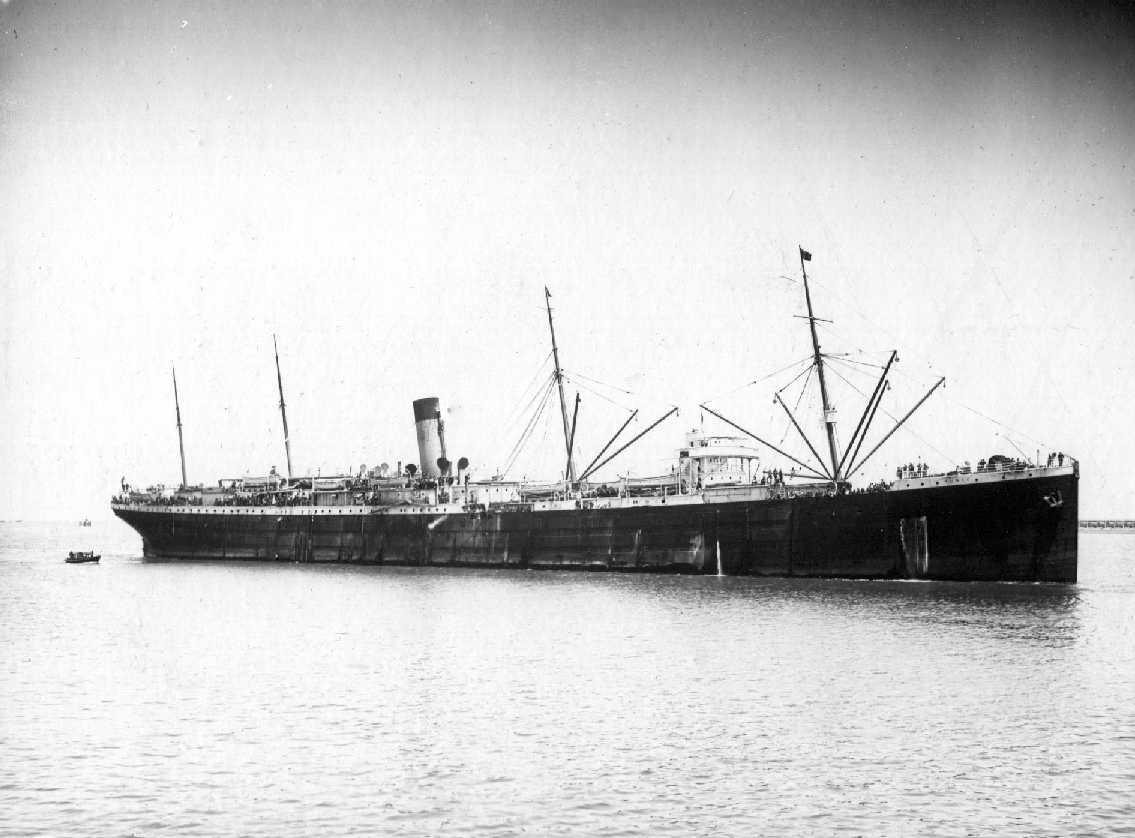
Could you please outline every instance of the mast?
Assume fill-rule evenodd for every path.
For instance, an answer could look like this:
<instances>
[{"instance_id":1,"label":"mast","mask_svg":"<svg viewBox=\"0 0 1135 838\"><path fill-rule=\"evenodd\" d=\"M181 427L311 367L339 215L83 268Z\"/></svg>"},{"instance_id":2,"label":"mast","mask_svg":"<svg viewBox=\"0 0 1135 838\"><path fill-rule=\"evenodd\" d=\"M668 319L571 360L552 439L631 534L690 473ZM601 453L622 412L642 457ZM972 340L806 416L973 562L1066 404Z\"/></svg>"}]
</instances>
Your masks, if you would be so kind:
<instances>
[{"instance_id":1,"label":"mast","mask_svg":"<svg viewBox=\"0 0 1135 838\"><path fill-rule=\"evenodd\" d=\"M286 409L282 386L282 378L280 370L278 351L275 334L273 334L273 342L280 400L279 405L282 419L287 465L287 472L289 480L292 479L292 465L290 453L290 440L286 415Z\"/></svg>"},{"instance_id":2,"label":"mast","mask_svg":"<svg viewBox=\"0 0 1135 838\"><path fill-rule=\"evenodd\" d=\"M187 484L186 470L183 441L182 424L180 410L175 367L171 364L171 369L175 399L176 422L179 441L179 448L181 472L181 488L185 488Z\"/></svg>"},{"instance_id":3,"label":"mast","mask_svg":"<svg viewBox=\"0 0 1135 838\"><path fill-rule=\"evenodd\" d=\"M567 458L566 469L567 480L572 483L576 481L572 449L572 443L563 384L563 377L558 358L558 348L556 343L553 320L550 305L550 290L545 286L547 314L551 336L554 364L554 376L557 384L563 424L565 450Z\"/></svg>"},{"instance_id":4,"label":"mast","mask_svg":"<svg viewBox=\"0 0 1135 838\"><path fill-rule=\"evenodd\" d=\"M803 277L814 358L821 394L824 422L828 439L832 470L832 481L838 484L843 478L840 469L841 465L835 431L835 426L826 385L823 362L815 324L817 319L813 313L806 271L804 263L811 260L811 254L799 247L801 269Z\"/></svg>"}]
</instances>

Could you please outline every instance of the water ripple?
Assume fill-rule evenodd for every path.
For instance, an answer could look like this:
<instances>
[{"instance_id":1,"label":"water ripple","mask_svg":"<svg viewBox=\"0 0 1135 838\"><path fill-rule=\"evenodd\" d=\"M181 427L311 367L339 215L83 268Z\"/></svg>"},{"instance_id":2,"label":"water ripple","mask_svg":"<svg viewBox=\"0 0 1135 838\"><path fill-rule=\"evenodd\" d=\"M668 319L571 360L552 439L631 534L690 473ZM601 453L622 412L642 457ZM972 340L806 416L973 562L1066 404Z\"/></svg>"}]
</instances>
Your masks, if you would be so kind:
<instances>
[{"instance_id":1,"label":"water ripple","mask_svg":"<svg viewBox=\"0 0 1135 838\"><path fill-rule=\"evenodd\" d=\"M479 835L1065 835L1132 834L1135 763L1135 538L1084 535L1081 585L1076 587L630 576L623 575L139 562L131 533L93 527L105 560L98 568L63 565L70 529L3 524L0 543L0 836L88 834L304 836L312 834Z\"/></svg>"}]
</instances>

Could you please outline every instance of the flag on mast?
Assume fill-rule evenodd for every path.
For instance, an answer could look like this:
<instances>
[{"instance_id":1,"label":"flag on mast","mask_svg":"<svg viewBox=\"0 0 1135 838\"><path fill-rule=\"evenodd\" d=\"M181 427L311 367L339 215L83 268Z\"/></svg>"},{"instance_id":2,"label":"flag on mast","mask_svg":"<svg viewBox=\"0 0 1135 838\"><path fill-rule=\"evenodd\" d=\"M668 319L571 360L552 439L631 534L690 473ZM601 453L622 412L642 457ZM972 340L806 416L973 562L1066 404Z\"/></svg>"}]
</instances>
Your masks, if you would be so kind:
<instances>
[{"instance_id":1,"label":"flag on mast","mask_svg":"<svg viewBox=\"0 0 1135 838\"><path fill-rule=\"evenodd\" d=\"M806 251L801 247L799 248L800 256L803 261L811 261L812 256L810 252Z\"/></svg>"}]
</instances>

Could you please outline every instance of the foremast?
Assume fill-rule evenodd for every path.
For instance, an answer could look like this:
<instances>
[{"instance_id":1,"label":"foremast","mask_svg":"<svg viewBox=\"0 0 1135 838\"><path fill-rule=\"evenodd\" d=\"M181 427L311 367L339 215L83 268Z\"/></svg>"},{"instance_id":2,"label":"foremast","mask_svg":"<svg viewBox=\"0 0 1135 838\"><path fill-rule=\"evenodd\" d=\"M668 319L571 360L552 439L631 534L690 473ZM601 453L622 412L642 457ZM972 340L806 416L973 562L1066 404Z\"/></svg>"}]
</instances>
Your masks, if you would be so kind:
<instances>
[{"instance_id":1,"label":"foremast","mask_svg":"<svg viewBox=\"0 0 1135 838\"><path fill-rule=\"evenodd\" d=\"M181 488L187 487L187 480L181 419L178 392L175 367L171 364L171 370L173 382L173 387L175 399L176 423L178 433L181 474Z\"/></svg>"},{"instance_id":2,"label":"foremast","mask_svg":"<svg viewBox=\"0 0 1135 838\"><path fill-rule=\"evenodd\" d=\"M892 352L844 454L839 456L835 432L835 413L831 406L825 379L823 358L817 336L816 321L811 302L805 263L811 260L811 253L799 247L801 267L803 277L815 366L820 387L824 422L828 439L832 468L830 479L837 488L860 469L864 464L922 405L946 380L942 376L863 458L856 458L881 402L891 365L897 360L897 352ZM797 427L803 437L803 432Z\"/></svg>"},{"instance_id":3,"label":"foremast","mask_svg":"<svg viewBox=\"0 0 1135 838\"><path fill-rule=\"evenodd\" d=\"M811 260L811 253L799 247L800 262L803 278L814 360L821 396L824 423L827 435L831 464L831 474L833 482L838 485L843 479L841 468L842 463L836 438L836 424L827 389L823 360L817 335L816 322L811 302L805 263Z\"/></svg>"},{"instance_id":4,"label":"foremast","mask_svg":"<svg viewBox=\"0 0 1135 838\"><path fill-rule=\"evenodd\" d=\"M576 483L576 478L573 454L573 437L572 429L569 423L563 384L563 376L558 357L558 352L550 303L550 290L545 286L546 307L551 339L554 364L554 377L557 385L562 417L566 458L566 479L571 484ZM578 410L578 401L576 407Z\"/></svg>"},{"instance_id":5,"label":"foremast","mask_svg":"<svg viewBox=\"0 0 1135 838\"><path fill-rule=\"evenodd\" d=\"M281 374L276 336L274 333L273 338L273 342L277 375L279 396L280 398L279 405L281 413L284 436L287 470L289 481L293 477L291 456L290 453L290 440L287 420L286 415L286 409L282 386L282 376Z\"/></svg>"}]
</instances>

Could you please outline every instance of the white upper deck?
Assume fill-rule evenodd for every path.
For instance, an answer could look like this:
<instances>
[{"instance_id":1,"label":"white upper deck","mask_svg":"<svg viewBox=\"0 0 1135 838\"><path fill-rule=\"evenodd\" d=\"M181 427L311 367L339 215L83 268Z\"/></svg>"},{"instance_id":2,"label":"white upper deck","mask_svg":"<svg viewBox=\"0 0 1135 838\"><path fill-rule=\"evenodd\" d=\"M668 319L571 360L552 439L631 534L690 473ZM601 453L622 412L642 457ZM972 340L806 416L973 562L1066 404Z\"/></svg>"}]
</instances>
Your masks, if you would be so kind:
<instances>
[{"instance_id":1,"label":"white upper deck","mask_svg":"<svg viewBox=\"0 0 1135 838\"><path fill-rule=\"evenodd\" d=\"M760 450L744 437L706 434L698 431L690 431L686 437L686 446L679 450L680 456L687 456L696 458L730 457L756 459L760 459Z\"/></svg>"},{"instance_id":2,"label":"white upper deck","mask_svg":"<svg viewBox=\"0 0 1135 838\"><path fill-rule=\"evenodd\" d=\"M754 483L759 473L760 451L748 440L742 437L706 434L696 430L687 433L686 446L679 450L679 469L687 485L703 487L732 484L744 485Z\"/></svg>"}]
</instances>

